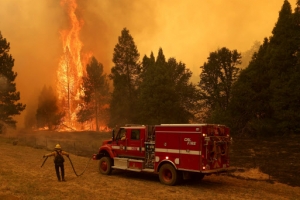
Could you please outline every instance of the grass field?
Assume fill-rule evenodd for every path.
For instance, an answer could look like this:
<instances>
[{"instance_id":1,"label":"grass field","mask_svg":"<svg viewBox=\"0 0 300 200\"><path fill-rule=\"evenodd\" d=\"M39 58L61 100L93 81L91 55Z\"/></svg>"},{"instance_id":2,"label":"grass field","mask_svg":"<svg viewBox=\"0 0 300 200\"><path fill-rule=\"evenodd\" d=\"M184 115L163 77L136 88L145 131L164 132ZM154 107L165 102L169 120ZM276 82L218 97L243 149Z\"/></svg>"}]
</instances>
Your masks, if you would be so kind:
<instances>
[{"instance_id":1,"label":"grass field","mask_svg":"<svg viewBox=\"0 0 300 200\"><path fill-rule=\"evenodd\" d=\"M49 132L31 132L18 135L10 134L5 136L0 136L0 145L1 159L0 166L0 199L93 199L184 199L300 199L300 187L296 186L291 186L278 181L277 178L267 173L262 173L259 164L259 160L255 159L251 157L251 151L241 150L246 152L239 160L246 160L245 156L248 157L249 164L242 166L238 163L244 163L238 161L237 145L232 145L232 165L238 170L224 175L215 175L207 176L201 181L193 182L189 181L173 187L163 185L160 183L157 175L128 172L114 170L112 176L105 176L98 173L98 161L90 161L86 171L82 176L76 177L69 162L65 163L66 178L67 182L58 182L55 175L53 160L49 158L41 169L41 165L44 160L42 156L46 153L50 152L58 141L62 144L63 149L71 153L70 157L78 174L81 173L84 169L90 158L97 150L102 141L110 137L110 133L81 132L71 133ZM256 160L256 164L252 166L253 160Z\"/></svg>"}]
</instances>

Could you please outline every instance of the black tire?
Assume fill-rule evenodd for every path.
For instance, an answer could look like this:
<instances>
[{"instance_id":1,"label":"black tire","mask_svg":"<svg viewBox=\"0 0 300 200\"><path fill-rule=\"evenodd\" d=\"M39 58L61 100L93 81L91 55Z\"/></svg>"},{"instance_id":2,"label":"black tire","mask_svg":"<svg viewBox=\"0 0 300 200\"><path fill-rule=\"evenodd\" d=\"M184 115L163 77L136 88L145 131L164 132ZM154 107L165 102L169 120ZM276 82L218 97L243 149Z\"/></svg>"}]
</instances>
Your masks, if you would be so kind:
<instances>
[{"instance_id":1,"label":"black tire","mask_svg":"<svg viewBox=\"0 0 300 200\"><path fill-rule=\"evenodd\" d=\"M102 157L99 161L99 172L102 174L106 175L110 175L112 171L112 161L110 157Z\"/></svg>"},{"instance_id":2,"label":"black tire","mask_svg":"<svg viewBox=\"0 0 300 200\"><path fill-rule=\"evenodd\" d=\"M179 174L175 168L171 164L167 163L162 165L159 171L159 176L160 182L166 185L172 186L177 184L179 179Z\"/></svg>"}]
</instances>

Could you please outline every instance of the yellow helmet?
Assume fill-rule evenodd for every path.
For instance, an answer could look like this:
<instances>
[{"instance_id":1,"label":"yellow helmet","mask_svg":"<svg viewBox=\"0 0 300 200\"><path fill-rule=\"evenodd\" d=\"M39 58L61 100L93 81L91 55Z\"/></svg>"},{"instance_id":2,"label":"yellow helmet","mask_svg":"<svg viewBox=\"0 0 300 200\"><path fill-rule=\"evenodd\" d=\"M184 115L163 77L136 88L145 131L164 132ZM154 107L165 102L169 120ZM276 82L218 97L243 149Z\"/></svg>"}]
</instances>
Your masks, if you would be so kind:
<instances>
[{"instance_id":1,"label":"yellow helmet","mask_svg":"<svg viewBox=\"0 0 300 200\"><path fill-rule=\"evenodd\" d=\"M61 149L61 146L58 144L56 144L55 149Z\"/></svg>"}]
</instances>

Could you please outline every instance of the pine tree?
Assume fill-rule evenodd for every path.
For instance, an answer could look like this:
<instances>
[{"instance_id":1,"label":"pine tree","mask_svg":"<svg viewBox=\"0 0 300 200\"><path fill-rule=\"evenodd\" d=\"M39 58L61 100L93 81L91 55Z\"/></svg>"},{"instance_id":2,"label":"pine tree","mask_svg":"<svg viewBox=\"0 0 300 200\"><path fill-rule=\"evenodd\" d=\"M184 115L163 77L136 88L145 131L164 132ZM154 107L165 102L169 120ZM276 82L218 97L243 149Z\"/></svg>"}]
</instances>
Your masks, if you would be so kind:
<instances>
[{"instance_id":1,"label":"pine tree","mask_svg":"<svg viewBox=\"0 0 300 200\"><path fill-rule=\"evenodd\" d=\"M111 70L110 78L113 82L114 89L112 93L112 97L110 105L110 126L112 126L130 123L134 123L136 116L136 111L137 91L139 79L140 71L140 65L138 61L140 55L134 42L133 38L125 27L122 31L117 43L114 49L113 57L113 61L114 65Z\"/></svg>"},{"instance_id":2,"label":"pine tree","mask_svg":"<svg viewBox=\"0 0 300 200\"><path fill-rule=\"evenodd\" d=\"M295 103L295 93L294 89L297 85L293 79L296 75L298 70L297 67L297 54L299 51L300 42L299 41L300 28L296 21L295 22L297 13L292 14L291 4L287 1L284 1L284 3L279 14L278 20L272 32L273 34L270 40L270 55L271 59L269 65L271 79L270 88L272 92L272 98L270 103L274 111L273 118L275 121L277 129L280 134L293 132L298 123L297 120L300 118L295 117L300 110L290 106Z\"/></svg>"},{"instance_id":3,"label":"pine tree","mask_svg":"<svg viewBox=\"0 0 300 200\"><path fill-rule=\"evenodd\" d=\"M192 73L188 67L187 69L185 64L181 62L177 62L175 58L169 58L168 62L167 64L169 73L171 78L171 83L175 85L174 86L175 93L178 97L179 111L178 111L176 116L178 120L178 123L185 123L189 122L198 111L195 106L197 105L198 97L198 90L196 89L196 85L191 82Z\"/></svg>"},{"instance_id":4,"label":"pine tree","mask_svg":"<svg viewBox=\"0 0 300 200\"><path fill-rule=\"evenodd\" d=\"M233 118L232 125L238 125L236 130L240 131L242 130L253 135L269 135L291 133L296 133L300 131L299 121L300 119L300 114L299 104L300 100L299 67L299 61L300 33L299 2L297 2L297 7L293 14L289 1L285 0L279 14L278 20L272 32L273 34L269 40L265 39L264 43L260 48L259 52L253 57L248 68L244 70L233 88L233 93L231 109Z\"/></svg>"},{"instance_id":5,"label":"pine tree","mask_svg":"<svg viewBox=\"0 0 300 200\"><path fill-rule=\"evenodd\" d=\"M271 104L274 109L274 119L280 134L287 133L300 133L300 127L299 123L300 117L300 110L299 106L300 98L300 85L299 81L300 75L299 55L300 45L300 12L299 8L300 4L299 0L296 5L295 12L291 15L291 7L288 2L285 1L279 16L278 22L273 31L273 36L274 40L272 44L276 50L274 56L274 61L272 64L271 73L275 76L272 80L271 85L273 93L273 97ZM277 28L278 32L274 32L275 28Z\"/></svg>"},{"instance_id":6,"label":"pine tree","mask_svg":"<svg viewBox=\"0 0 300 200\"><path fill-rule=\"evenodd\" d=\"M59 125L64 114L63 112L60 112L58 105L58 100L51 86L47 87L48 86L44 86L39 96L38 103L38 107L36 113L37 126L38 128L42 128L46 127L50 130L55 129L55 127Z\"/></svg>"},{"instance_id":7,"label":"pine tree","mask_svg":"<svg viewBox=\"0 0 300 200\"><path fill-rule=\"evenodd\" d=\"M241 63L241 54L237 52L237 50L230 51L230 50L224 47L214 52L211 52L207 63L206 62L200 67L202 71L200 75L200 81L198 85L200 88L200 99L205 107L207 107L207 111L210 113L207 120L216 123L221 123L216 115L222 114L222 113L227 111L229 102L231 95L231 89L234 82L237 78L239 70L238 65L242 64Z\"/></svg>"},{"instance_id":8,"label":"pine tree","mask_svg":"<svg viewBox=\"0 0 300 200\"><path fill-rule=\"evenodd\" d=\"M149 58L145 55L143 62L142 82L139 91L139 122L143 124L179 123L188 123L191 118L192 118L193 104L196 100L196 90L194 85L189 82L189 80L192 74L190 70L186 69L185 64L180 62L178 63L175 58L170 58L167 63L161 47L158 54L156 62L152 52Z\"/></svg>"},{"instance_id":9,"label":"pine tree","mask_svg":"<svg viewBox=\"0 0 300 200\"><path fill-rule=\"evenodd\" d=\"M26 105L17 102L20 100L20 92L16 91L16 85L15 80L17 76L17 73L13 71L14 61L13 57L9 53L10 47L10 43L7 42L5 38L3 38L0 31L0 134L6 125L13 127L16 127L16 120L13 119L14 116L18 115L25 109Z\"/></svg>"},{"instance_id":10,"label":"pine tree","mask_svg":"<svg viewBox=\"0 0 300 200\"><path fill-rule=\"evenodd\" d=\"M144 64L146 69L143 75L143 79L140 87L139 110L140 118L139 116L140 123L152 124L171 123L165 120L171 120L170 116L174 114L172 108L172 103L176 102L176 98L172 92L172 88L170 84L170 77L166 74L167 64L162 49L159 49L158 55L156 61L153 60L154 58L152 53L150 58L144 57Z\"/></svg>"},{"instance_id":11,"label":"pine tree","mask_svg":"<svg viewBox=\"0 0 300 200\"><path fill-rule=\"evenodd\" d=\"M108 81L106 76L103 72L103 65L97 61L95 57L92 57L90 62L86 68L87 75L82 77L83 81L83 88L84 94L82 98L84 101L79 112L77 113L78 121L83 122L93 119L95 119L96 125L96 130L99 131L99 122L102 122L102 124L107 124L107 113L109 94L109 88Z\"/></svg>"},{"instance_id":12,"label":"pine tree","mask_svg":"<svg viewBox=\"0 0 300 200\"><path fill-rule=\"evenodd\" d=\"M231 99L229 107L230 113L230 126L232 130L241 134L245 134L249 133L254 134L255 131L261 130L266 132L269 128L270 120L272 116L272 109L270 105L271 93L269 88L271 79L268 72L268 57L267 55L269 47L269 41L266 37L263 44L260 47L257 53L254 54L250 63L248 67L240 72L240 74L237 80L232 87L232 92Z\"/></svg>"}]
</instances>

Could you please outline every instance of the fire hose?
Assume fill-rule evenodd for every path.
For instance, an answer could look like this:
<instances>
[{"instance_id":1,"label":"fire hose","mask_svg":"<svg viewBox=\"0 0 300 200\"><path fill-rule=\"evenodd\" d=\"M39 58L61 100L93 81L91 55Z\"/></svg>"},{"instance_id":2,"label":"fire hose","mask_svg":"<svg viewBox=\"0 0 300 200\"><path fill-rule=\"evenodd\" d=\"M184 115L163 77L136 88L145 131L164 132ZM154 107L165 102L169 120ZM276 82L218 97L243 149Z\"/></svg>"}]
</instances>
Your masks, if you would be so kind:
<instances>
[{"instance_id":1,"label":"fire hose","mask_svg":"<svg viewBox=\"0 0 300 200\"><path fill-rule=\"evenodd\" d=\"M78 174L77 174L72 162L69 156L68 157L68 158L70 162L74 172L77 177L82 175L86 170L89 163L92 158L90 158L85 167L82 173Z\"/></svg>"},{"instance_id":2,"label":"fire hose","mask_svg":"<svg viewBox=\"0 0 300 200\"><path fill-rule=\"evenodd\" d=\"M44 164L48 158L48 157L47 155L43 162L41 166L42 168Z\"/></svg>"},{"instance_id":3,"label":"fire hose","mask_svg":"<svg viewBox=\"0 0 300 200\"><path fill-rule=\"evenodd\" d=\"M74 172L77 177L82 175L86 170L89 163L92 158L93 157L90 158L85 167L82 173L78 174L77 173L69 156L67 156L71 164L72 168ZM41 166L42 168L43 166L48 158L48 157L47 155L43 162Z\"/></svg>"}]
</instances>

